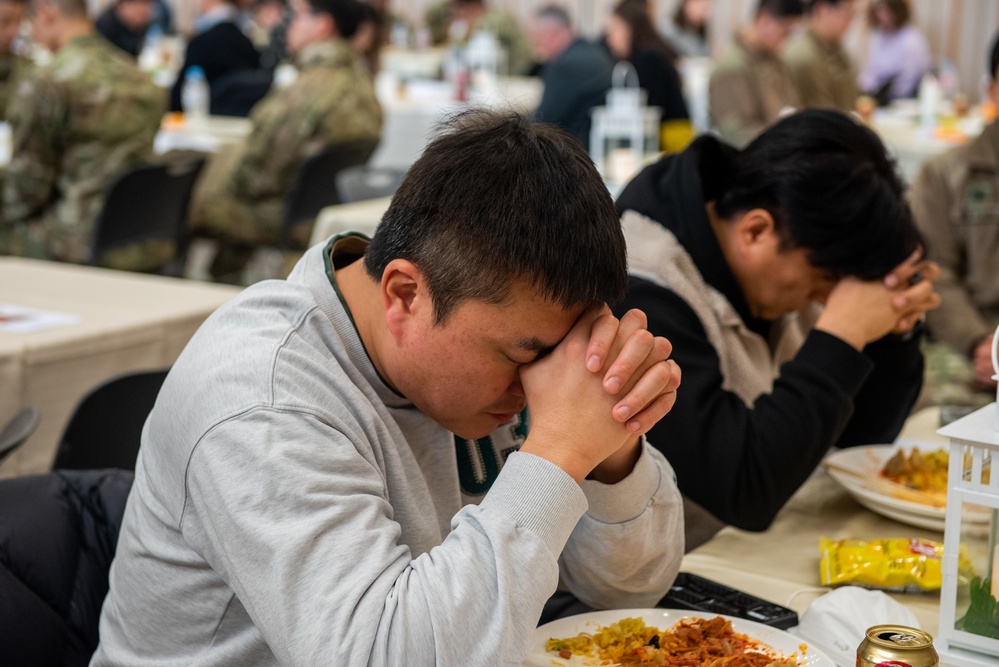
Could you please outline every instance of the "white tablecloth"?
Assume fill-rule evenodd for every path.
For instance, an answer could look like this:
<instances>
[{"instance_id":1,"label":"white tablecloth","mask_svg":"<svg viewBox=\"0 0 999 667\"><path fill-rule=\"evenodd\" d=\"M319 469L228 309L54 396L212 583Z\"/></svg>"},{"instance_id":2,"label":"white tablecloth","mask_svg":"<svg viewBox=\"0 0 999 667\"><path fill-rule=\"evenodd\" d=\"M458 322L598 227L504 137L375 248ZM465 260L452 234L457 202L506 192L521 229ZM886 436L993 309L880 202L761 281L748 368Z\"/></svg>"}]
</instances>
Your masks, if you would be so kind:
<instances>
[{"instance_id":1,"label":"white tablecloth","mask_svg":"<svg viewBox=\"0 0 999 667\"><path fill-rule=\"evenodd\" d=\"M79 321L70 325L29 333L0 332L0 424L4 423L27 404L40 408L42 420L37 432L0 466L0 476L43 472L49 469L58 441L76 404L91 388L111 377L130 371L170 367L204 318L239 291L234 287L12 257L0 257L0 302L75 315Z\"/></svg>"},{"instance_id":2,"label":"white tablecloth","mask_svg":"<svg viewBox=\"0 0 999 667\"><path fill-rule=\"evenodd\" d=\"M193 122L180 115L168 114L154 140L154 153L163 154L172 150L193 150L211 153L218 152L222 147L240 143L250 133L251 125L249 118L222 116L210 116L202 120Z\"/></svg>"},{"instance_id":3,"label":"white tablecloth","mask_svg":"<svg viewBox=\"0 0 999 667\"><path fill-rule=\"evenodd\" d=\"M767 531L754 533L726 527L713 538L684 557L681 570L695 573L791 608L802 614L815 599L827 591L821 589L819 538L841 539L850 538L869 540L883 538L916 537L943 542L943 533L913 527L876 514L860 505L821 468L812 477L787 504ZM924 630L936 636L939 624L939 593L891 594L894 598L913 612ZM939 418L938 408L929 408L911 416L899 438L947 443L935 433ZM862 637L848 638L859 645Z\"/></svg>"},{"instance_id":4,"label":"white tablecloth","mask_svg":"<svg viewBox=\"0 0 999 667\"><path fill-rule=\"evenodd\" d=\"M981 115L977 111L958 121L951 119L934 127L925 127L921 126L917 111L912 105L902 102L890 107L877 110L871 120L871 126L878 134L888 149L897 160L900 169L907 182L911 184L923 162L964 143L980 133L984 125Z\"/></svg>"},{"instance_id":5,"label":"white tablecloth","mask_svg":"<svg viewBox=\"0 0 999 667\"><path fill-rule=\"evenodd\" d=\"M455 100L453 87L448 82L424 79L406 80L384 70L376 80L376 92L383 109L384 119L381 143L371 158L370 164L375 168L407 169L420 155L427 144L436 134L439 124L450 116L470 108L509 109L524 113L532 111L540 101L542 86L540 79L525 77L502 77L497 80L482 78L473 83L467 103Z\"/></svg>"},{"instance_id":6,"label":"white tablecloth","mask_svg":"<svg viewBox=\"0 0 999 667\"><path fill-rule=\"evenodd\" d=\"M349 231L357 231L371 237L390 203L391 197L385 197L352 203L327 207L321 210L314 225L310 243L313 245L321 242L333 235Z\"/></svg>"}]
</instances>

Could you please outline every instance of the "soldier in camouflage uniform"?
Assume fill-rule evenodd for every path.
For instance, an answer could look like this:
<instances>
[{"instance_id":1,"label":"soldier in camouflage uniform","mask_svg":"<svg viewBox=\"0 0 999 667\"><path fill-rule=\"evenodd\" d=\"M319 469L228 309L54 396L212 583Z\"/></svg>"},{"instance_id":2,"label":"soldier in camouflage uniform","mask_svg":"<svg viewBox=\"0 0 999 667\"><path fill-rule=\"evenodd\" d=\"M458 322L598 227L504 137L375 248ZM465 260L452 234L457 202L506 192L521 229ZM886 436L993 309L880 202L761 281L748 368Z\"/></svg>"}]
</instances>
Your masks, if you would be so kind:
<instances>
[{"instance_id":1,"label":"soldier in camouflage uniform","mask_svg":"<svg viewBox=\"0 0 999 667\"><path fill-rule=\"evenodd\" d=\"M923 164L909 193L914 216L926 243L928 257L940 264L941 272L938 288L942 301L940 308L927 316L929 331L939 342L927 357L936 361L927 370L937 369L926 381L933 393L931 400L942 403L976 404L994 400L996 383L992 380L991 343L993 333L999 322L999 122L993 122L976 138ZM989 95L994 103L999 103L999 39L991 50Z\"/></svg>"},{"instance_id":2,"label":"soldier in camouflage uniform","mask_svg":"<svg viewBox=\"0 0 999 667\"><path fill-rule=\"evenodd\" d=\"M20 30L25 13L26 0L0 0L0 120L7 120L6 111L15 81L25 73L30 65L30 61L13 51L14 42Z\"/></svg>"},{"instance_id":3,"label":"soldier in camouflage uniform","mask_svg":"<svg viewBox=\"0 0 999 667\"><path fill-rule=\"evenodd\" d=\"M288 47L296 56L301 75L287 89L274 89L255 106L251 115L252 131L232 161L232 170L215 178L222 182L197 189L191 219L194 232L219 239L220 251L211 270L216 279L233 275L244 267L255 246L275 244L278 240L286 195L304 159L328 146L364 140L378 141L383 118L369 74L346 40L355 32L361 13L357 0L300 0L293 4L296 14L288 33ZM308 240L308 230L300 240Z\"/></svg>"},{"instance_id":4,"label":"soldier in camouflage uniform","mask_svg":"<svg viewBox=\"0 0 999 667\"><path fill-rule=\"evenodd\" d=\"M777 120L784 107L800 107L800 98L790 70L781 59L779 54L787 35L804 10L801 0L760 0L753 22L737 35L729 51L717 61L709 82L709 107L712 123L723 140L740 148L744 147L764 129Z\"/></svg>"},{"instance_id":5,"label":"soldier in camouflage uniform","mask_svg":"<svg viewBox=\"0 0 999 667\"><path fill-rule=\"evenodd\" d=\"M12 159L2 181L3 218L0 224L0 252L78 263L87 262L94 220L102 204L105 190L118 173L151 155L153 140L165 110L166 96L128 57L94 32L84 0L33 0L32 25L35 39L55 54L50 64L21 81L8 109L12 132ZM149 259L140 254L126 253L130 259ZM157 254L166 251L158 246L148 251Z\"/></svg>"},{"instance_id":6,"label":"soldier in camouflage uniform","mask_svg":"<svg viewBox=\"0 0 999 667\"><path fill-rule=\"evenodd\" d=\"M507 68L510 75L526 75L535 63L530 42L515 16L502 7L485 4L487 0L445 0L428 8L425 15L425 21L430 31L433 44L443 45L454 39L464 42L477 30L482 30L493 34L507 54ZM452 24L458 18L466 23L466 34L458 36L451 34Z\"/></svg>"}]
</instances>

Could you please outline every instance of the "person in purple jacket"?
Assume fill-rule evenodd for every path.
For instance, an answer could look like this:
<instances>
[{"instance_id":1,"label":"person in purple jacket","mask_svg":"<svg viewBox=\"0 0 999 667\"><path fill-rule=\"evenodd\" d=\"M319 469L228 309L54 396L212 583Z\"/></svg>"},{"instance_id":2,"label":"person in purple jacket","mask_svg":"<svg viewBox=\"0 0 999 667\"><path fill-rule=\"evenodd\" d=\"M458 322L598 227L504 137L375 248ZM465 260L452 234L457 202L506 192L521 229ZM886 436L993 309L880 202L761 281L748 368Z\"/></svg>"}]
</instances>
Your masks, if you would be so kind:
<instances>
[{"instance_id":1,"label":"person in purple jacket","mask_svg":"<svg viewBox=\"0 0 999 667\"><path fill-rule=\"evenodd\" d=\"M911 22L911 11L907 0L876 0L869 8L869 20L873 30L868 51L867 64L860 76L859 83L861 90L884 103L897 99L915 97L922 77L931 69L931 53L926 39Z\"/></svg>"}]
</instances>

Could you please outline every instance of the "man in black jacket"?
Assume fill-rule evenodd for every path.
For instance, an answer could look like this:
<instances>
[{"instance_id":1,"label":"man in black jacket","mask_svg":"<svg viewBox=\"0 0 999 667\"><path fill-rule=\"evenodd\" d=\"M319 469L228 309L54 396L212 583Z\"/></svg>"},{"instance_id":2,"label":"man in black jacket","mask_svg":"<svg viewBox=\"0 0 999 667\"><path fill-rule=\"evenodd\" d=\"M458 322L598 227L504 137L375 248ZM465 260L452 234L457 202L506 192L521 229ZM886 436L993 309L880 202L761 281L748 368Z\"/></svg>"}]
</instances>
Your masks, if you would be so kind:
<instances>
[{"instance_id":1,"label":"man in black jacket","mask_svg":"<svg viewBox=\"0 0 999 667\"><path fill-rule=\"evenodd\" d=\"M201 67L211 88L227 75L234 75L242 71L256 70L261 67L260 54L238 25L239 13L235 0L198 0L202 12L195 24L196 35L187 46L183 64L171 92L170 108L173 112L182 110L181 94L188 70L195 66Z\"/></svg>"},{"instance_id":2,"label":"man in black jacket","mask_svg":"<svg viewBox=\"0 0 999 667\"><path fill-rule=\"evenodd\" d=\"M533 115L539 120L561 126L576 136L585 147L589 146L591 108L604 104L607 92L610 87L613 65L607 52L600 46L578 36L572 28L570 18L565 10L556 6L547 6L537 12L531 32L535 56L542 62L541 77L544 84L542 98Z\"/></svg>"},{"instance_id":3,"label":"man in black jacket","mask_svg":"<svg viewBox=\"0 0 999 667\"><path fill-rule=\"evenodd\" d=\"M839 112L810 110L783 119L740 152L710 136L701 137L681 154L666 157L641 172L617 200L629 247L630 292L620 309L639 308L649 314L649 331L670 340L684 379L675 408L647 436L674 464L681 492L722 521L748 530L763 530L831 447L890 442L896 437L921 387L923 362L913 329L939 301L932 284L940 272L935 264L921 260L922 244L903 194L903 186L879 139L870 130ZM688 514L689 528L697 531L699 520Z\"/></svg>"}]
</instances>

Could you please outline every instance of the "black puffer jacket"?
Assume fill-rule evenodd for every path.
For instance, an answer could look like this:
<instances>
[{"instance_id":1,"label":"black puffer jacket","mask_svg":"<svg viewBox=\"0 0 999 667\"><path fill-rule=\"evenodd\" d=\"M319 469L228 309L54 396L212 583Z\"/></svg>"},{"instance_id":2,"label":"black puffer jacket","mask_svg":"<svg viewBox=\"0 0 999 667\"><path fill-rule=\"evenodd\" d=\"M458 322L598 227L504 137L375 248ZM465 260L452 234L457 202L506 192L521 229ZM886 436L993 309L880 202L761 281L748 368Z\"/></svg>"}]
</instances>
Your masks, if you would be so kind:
<instances>
[{"instance_id":1,"label":"black puffer jacket","mask_svg":"<svg viewBox=\"0 0 999 667\"><path fill-rule=\"evenodd\" d=\"M114 555L126 500L133 478L132 472L121 470L57 471L50 474L0 480L0 663L7 665L87 665L98 643L98 621L102 603L108 591L108 571Z\"/></svg>"}]
</instances>

